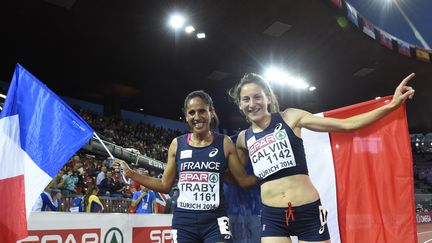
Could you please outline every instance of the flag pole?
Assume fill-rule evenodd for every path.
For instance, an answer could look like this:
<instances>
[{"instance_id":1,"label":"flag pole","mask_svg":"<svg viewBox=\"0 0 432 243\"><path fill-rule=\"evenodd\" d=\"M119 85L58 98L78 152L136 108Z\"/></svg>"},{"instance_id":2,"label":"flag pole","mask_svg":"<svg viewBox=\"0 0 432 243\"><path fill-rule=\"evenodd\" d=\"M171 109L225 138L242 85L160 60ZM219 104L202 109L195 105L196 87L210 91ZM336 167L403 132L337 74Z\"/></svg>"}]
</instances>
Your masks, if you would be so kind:
<instances>
[{"instance_id":1,"label":"flag pole","mask_svg":"<svg viewBox=\"0 0 432 243\"><path fill-rule=\"evenodd\" d=\"M93 133L98 140L102 145L106 151L112 159L116 159L114 157L106 146L97 134L95 131L94 133Z\"/></svg>"},{"instance_id":2,"label":"flag pole","mask_svg":"<svg viewBox=\"0 0 432 243\"><path fill-rule=\"evenodd\" d=\"M111 158L112 159L114 160L115 158L109 150L104 143L97 134L96 132L93 132L94 135L97 139L102 145ZM120 165L119 168L120 174L123 180L127 185L128 183L123 173L123 171Z\"/></svg>"},{"instance_id":3,"label":"flag pole","mask_svg":"<svg viewBox=\"0 0 432 243\"><path fill-rule=\"evenodd\" d=\"M0 98L6 99L6 95L0 94ZM3 108L2 105L1 107L0 105L0 112Z\"/></svg>"}]
</instances>

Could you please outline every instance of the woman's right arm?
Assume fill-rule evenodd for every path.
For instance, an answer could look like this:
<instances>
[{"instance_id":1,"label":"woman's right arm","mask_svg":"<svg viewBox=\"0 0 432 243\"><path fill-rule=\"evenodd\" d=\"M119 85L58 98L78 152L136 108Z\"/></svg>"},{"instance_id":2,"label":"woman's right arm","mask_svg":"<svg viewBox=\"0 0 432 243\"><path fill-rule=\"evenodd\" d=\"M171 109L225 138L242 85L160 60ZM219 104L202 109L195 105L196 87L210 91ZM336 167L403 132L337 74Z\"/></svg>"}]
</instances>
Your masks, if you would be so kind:
<instances>
[{"instance_id":1,"label":"woman's right arm","mask_svg":"<svg viewBox=\"0 0 432 243\"><path fill-rule=\"evenodd\" d=\"M114 163L116 166L121 165L123 172L125 176L152 190L165 193L168 193L171 189L175 181L177 172L177 167L176 163L175 158L177 147L177 139L174 139L171 143L168 152L167 165L164 171L163 175L161 179L147 176L140 174L133 170L129 168L126 162L122 160L116 160Z\"/></svg>"}]
</instances>

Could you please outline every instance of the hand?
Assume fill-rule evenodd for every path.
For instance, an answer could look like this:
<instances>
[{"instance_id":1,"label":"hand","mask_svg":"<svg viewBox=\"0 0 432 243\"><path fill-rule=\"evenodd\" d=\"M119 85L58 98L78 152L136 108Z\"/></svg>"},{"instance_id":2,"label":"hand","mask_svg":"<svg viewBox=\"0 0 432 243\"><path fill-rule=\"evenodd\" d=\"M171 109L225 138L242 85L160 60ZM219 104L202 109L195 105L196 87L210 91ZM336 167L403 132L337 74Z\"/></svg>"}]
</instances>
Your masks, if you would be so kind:
<instances>
[{"instance_id":1,"label":"hand","mask_svg":"<svg viewBox=\"0 0 432 243\"><path fill-rule=\"evenodd\" d=\"M410 86L406 86L407 82L412 79L415 75L416 74L412 73L411 74L404 78L401 82L396 89L392 100L391 103L397 107L398 106L399 106L405 102L407 98L412 99L414 95L414 89Z\"/></svg>"},{"instance_id":2,"label":"hand","mask_svg":"<svg viewBox=\"0 0 432 243\"><path fill-rule=\"evenodd\" d=\"M119 166L121 166L121 168L123 171L123 175L126 177L130 177L133 172L133 171L128 165L125 161L117 159L115 161L114 159L113 166L116 171L120 170L119 169Z\"/></svg>"}]
</instances>

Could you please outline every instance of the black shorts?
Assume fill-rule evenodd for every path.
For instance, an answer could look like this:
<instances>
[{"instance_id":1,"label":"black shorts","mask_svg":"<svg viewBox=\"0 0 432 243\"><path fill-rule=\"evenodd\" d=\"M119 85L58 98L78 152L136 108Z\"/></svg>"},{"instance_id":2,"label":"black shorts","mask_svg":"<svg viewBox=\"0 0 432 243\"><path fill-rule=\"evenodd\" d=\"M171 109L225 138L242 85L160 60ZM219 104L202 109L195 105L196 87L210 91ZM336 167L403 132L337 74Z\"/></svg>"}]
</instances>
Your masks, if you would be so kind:
<instances>
[{"instance_id":1,"label":"black shorts","mask_svg":"<svg viewBox=\"0 0 432 243\"><path fill-rule=\"evenodd\" d=\"M279 208L262 205L261 216L261 237L297 236L299 240L308 241L324 241L330 239L327 223L327 210L322 207L319 199L318 201L300 206L284 208Z\"/></svg>"},{"instance_id":2,"label":"black shorts","mask_svg":"<svg viewBox=\"0 0 432 243\"><path fill-rule=\"evenodd\" d=\"M197 242L212 243L218 242L231 243L232 241L232 237L229 226L229 220L226 214L214 213L207 213L196 211L198 212L193 213L175 212L172 225L174 242L183 243L193 243Z\"/></svg>"}]
</instances>

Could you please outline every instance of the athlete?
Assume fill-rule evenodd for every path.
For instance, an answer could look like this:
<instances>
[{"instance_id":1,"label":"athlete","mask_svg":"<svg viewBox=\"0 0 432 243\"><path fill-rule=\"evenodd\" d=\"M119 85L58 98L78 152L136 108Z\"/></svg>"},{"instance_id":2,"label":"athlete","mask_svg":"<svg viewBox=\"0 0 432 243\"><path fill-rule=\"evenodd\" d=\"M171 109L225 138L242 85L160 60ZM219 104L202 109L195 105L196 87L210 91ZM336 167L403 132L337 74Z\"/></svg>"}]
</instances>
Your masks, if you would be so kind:
<instances>
[{"instance_id":1,"label":"athlete","mask_svg":"<svg viewBox=\"0 0 432 243\"><path fill-rule=\"evenodd\" d=\"M175 138L169 147L167 165L161 179L153 178L142 175L130 169L123 160L115 160L115 166L121 165L124 175L153 190L165 193L169 192L178 177L179 196L177 200L177 206L174 211L172 225L174 242L184 243L201 242L209 243L216 242L232 242L232 237L229 226L229 221L226 210L227 206L225 200L223 190L224 173L228 169L232 175L242 187L247 188L256 185L256 177L252 175L247 175L238 158L235 146L229 137L212 131L217 127L219 121L215 111L211 97L203 91L193 91L186 97L183 108L187 124L191 132Z\"/></svg>"},{"instance_id":2,"label":"athlete","mask_svg":"<svg viewBox=\"0 0 432 243\"><path fill-rule=\"evenodd\" d=\"M339 131L351 131L368 125L378 120L405 102L407 98L412 98L414 94L412 87L406 86L407 82L413 78L414 74L407 76L396 89L392 101L385 105L369 112L345 119L322 118L300 109L289 108L279 113L279 105L272 89L266 80L259 75L251 73L244 76L236 86L231 89L229 93L250 125L249 129L241 131L237 140L237 151L241 162L245 164L249 156L254 169L254 173L260 180L262 206L261 221L261 243L291 243L290 235L297 236L300 242L331 242L327 226L326 211L320 203L320 196L309 178L301 132L302 128L320 132Z\"/></svg>"}]
</instances>

